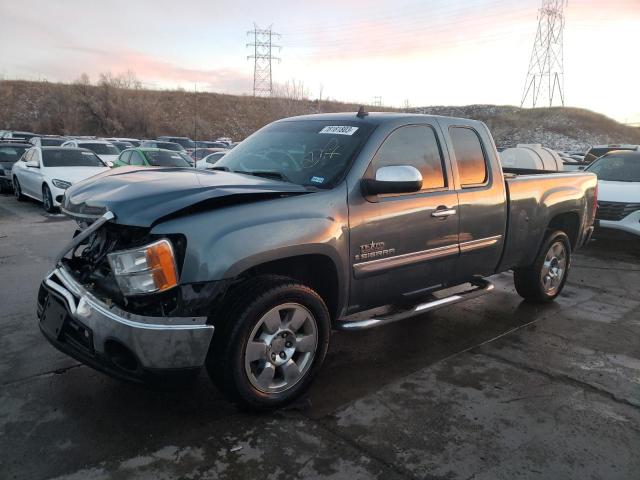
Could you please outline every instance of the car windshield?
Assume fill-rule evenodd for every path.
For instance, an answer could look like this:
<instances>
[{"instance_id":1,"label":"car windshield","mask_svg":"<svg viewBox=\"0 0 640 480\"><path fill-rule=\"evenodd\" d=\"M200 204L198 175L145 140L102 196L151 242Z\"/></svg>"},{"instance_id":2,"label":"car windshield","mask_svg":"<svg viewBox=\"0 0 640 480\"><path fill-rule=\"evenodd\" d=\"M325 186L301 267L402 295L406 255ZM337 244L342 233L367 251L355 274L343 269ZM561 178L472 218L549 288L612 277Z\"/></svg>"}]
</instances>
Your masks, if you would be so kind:
<instances>
[{"instance_id":1,"label":"car windshield","mask_svg":"<svg viewBox=\"0 0 640 480\"><path fill-rule=\"evenodd\" d=\"M155 147L173 151L181 152L185 149L180 145L176 143L170 142L155 142Z\"/></svg>"},{"instance_id":2,"label":"car windshield","mask_svg":"<svg viewBox=\"0 0 640 480\"><path fill-rule=\"evenodd\" d=\"M329 188L340 178L349 166L354 156L374 128L361 122L340 120L298 120L280 122L269 125L249 137L219 160L213 168L280 179L301 185Z\"/></svg>"},{"instance_id":3,"label":"car windshield","mask_svg":"<svg viewBox=\"0 0 640 480\"><path fill-rule=\"evenodd\" d=\"M184 154L167 151L148 151L143 153L150 165L162 167L191 167L190 163Z\"/></svg>"},{"instance_id":4,"label":"car windshield","mask_svg":"<svg viewBox=\"0 0 640 480\"><path fill-rule=\"evenodd\" d=\"M40 143L41 141L41 146L59 146L63 144L66 140L67 139L53 138L41 138Z\"/></svg>"},{"instance_id":5,"label":"car windshield","mask_svg":"<svg viewBox=\"0 0 640 480\"><path fill-rule=\"evenodd\" d=\"M112 144L121 152L126 149L131 148L133 145L127 142L113 142Z\"/></svg>"},{"instance_id":6,"label":"car windshield","mask_svg":"<svg viewBox=\"0 0 640 480\"><path fill-rule=\"evenodd\" d=\"M79 149L60 148L60 149L43 150L43 163L45 167L77 167L81 166L88 167L105 167L105 164L93 152Z\"/></svg>"},{"instance_id":7,"label":"car windshield","mask_svg":"<svg viewBox=\"0 0 640 480\"><path fill-rule=\"evenodd\" d=\"M175 143L177 143L186 149L195 148L196 146L195 142L187 138L176 138L172 140Z\"/></svg>"},{"instance_id":8,"label":"car windshield","mask_svg":"<svg viewBox=\"0 0 640 480\"><path fill-rule=\"evenodd\" d=\"M23 154L30 147L26 145L24 147L20 146L0 146L0 162L16 162Z\"/></svg>"},{"instance_id":9,"label":"car windshield","mask_svg":"<svg viewBox=\"0 0 640 480\"><path fill-rule=\"evenodd\" d=\"M226 153L214 153L209 155L204 158L205 162L209 164L214 164L218 162L225 154Z\"/></svg>"},{"instance_id":10,"label":"car windshield","mask_svg":"<svg viewBox=\"0 0 640 480\"><path fill-rule=\"evenodd\" d=\"M83 143L79 144L79 148L86 148L90 150L99 155L103 154L106 155L118 155L119 151L116 147L110 144L100 143Z\"/></svg>"},{"instance_id":11,"label":"car windshield","mask_svg":"<svg viewBox=\"0 0 640 480\"><path fill-rule=\"evenodd\" d=\"M609 181L630 182L640 182L640 155L626 156L605 156L599 159L585 170L596 174L599 180Z\"/></svg>"}]
</instances>

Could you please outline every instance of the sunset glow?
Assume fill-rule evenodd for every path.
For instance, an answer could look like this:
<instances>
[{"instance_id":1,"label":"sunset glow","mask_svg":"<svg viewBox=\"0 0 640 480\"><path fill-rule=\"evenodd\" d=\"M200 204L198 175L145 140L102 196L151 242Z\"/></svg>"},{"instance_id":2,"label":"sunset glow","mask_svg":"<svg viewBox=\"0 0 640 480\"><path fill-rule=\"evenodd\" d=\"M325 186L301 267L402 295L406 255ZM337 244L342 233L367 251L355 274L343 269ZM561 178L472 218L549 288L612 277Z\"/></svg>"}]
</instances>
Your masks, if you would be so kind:
<instances>
[{"instance_id":1,"label":"sunset glow","mask_svg":"<svg viewBox=\"0 0 640 480\"><path fill-rule=\"evenodd\" d=\"M256 23L282 33L281 63L274 65L274 81L283 82L293 79L304 82L310 96L371 103L374 96L381 96L384 105L403 106L486 104L519 104L535 31L539 0L378 1L339 2L332 0L303 5L295 1L259 2L193 1L180 3L165 1L113 1L93 4L89 15L85 3L77 0L60 1L27 0L0 4L0 75L9 79L20 78L70 82L85 72L94 81L101 72L123 73L131 70L149 88L186 88L238 94L251 94L253 66L247 58L247 32ZM566 9L565 48L565 76L566 104L598 111L624 122L640 122L640 96L636 92L640 69L635 49L640 28L640 3L636 0L570 0Z\"/></svg>"}]
</instances>

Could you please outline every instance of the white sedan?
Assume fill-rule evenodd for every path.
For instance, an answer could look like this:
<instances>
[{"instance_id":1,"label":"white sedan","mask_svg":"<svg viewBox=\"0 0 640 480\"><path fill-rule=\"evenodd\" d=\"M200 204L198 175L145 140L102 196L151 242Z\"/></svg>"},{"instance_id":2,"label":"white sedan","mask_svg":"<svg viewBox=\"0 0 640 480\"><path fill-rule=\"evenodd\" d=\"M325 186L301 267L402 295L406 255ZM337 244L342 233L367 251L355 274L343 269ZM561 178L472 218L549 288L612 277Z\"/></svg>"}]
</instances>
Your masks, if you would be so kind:
<instances>
[{"instance_id":1,"label":"white sedan","mask_svg":"<svg viewBox=\"0 0 640 480\"><path fill-rule=\"evenodd\" d=\"M634 151L612 151L597 159L585 170L594 173L598 176L598 206L596 217L599 221L599 226L603 228L620 230L640 236L640 152Z\"/></svg>"},{"instance_id":2,"label":"white sedan","mask_svg":"<svg viewBox=\"0 0 640 480\"><path fill-rule=\"evenodd\" d=\"M109 166L111 167L118 157L120 153L119 149L109 141L101 140L96 140L74 139L75 140L70 140L62 144L63 147L85 148L92 151Z\"/></svg>"},{"instance_id":3,"label":"white sedan","mask_svg":"<svg viewBox=\"0 0 640 480\"><path fill-rule=\"evenodd\" d=\"M75 183L110 169L95 153L86 149L54 147L33 147L25 152L21 159L14 164L12 170L12 178L15 197L20 200L27 196L42 202L47 212L53 212L60 206L65 190Z\"/></svg>"}]
</instances>

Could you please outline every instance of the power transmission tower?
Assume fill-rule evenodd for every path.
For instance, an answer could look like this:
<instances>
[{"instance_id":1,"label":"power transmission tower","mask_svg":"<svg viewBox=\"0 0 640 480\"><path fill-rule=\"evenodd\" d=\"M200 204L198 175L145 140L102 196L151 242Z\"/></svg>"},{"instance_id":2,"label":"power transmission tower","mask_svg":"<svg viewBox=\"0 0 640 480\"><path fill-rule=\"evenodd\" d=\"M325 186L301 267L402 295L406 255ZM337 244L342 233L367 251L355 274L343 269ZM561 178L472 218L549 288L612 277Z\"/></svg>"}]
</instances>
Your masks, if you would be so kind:
<instances>
[{"instance_id":1,"label":"power transmission tower","mask_svg":"<svg viewBox=\"0 0 640 480\"><path fill-rule=\"evenodd\" d=\"M538 12L538 25L521 102L521 108L529 98L533 107L540 106L553 106L554 100L559 98L561 105L564 106L564 78L563 55L563 31L565 23L563 9L567 4L567 0L542 0L542 5Z\"/></svg>"},{"instance_id":2,"label":"power transmission tower","mask_svg":"<svg viewBox=\"0 0 640 480\"><path fill-rule=\"evenodd\" d=\"M373 99L373 106L378 106L378 107L382 106L382 97L380 96L374 96Z\"/></svg>"},{"instance_id":3,"label":"power transmission tower","mask_svg":"<svg viewBox=\"0 0 640 480\"><path fill-rule=\"evenodd\" d=\"M248 43L246 47L253 47L254 51L253 55L248 56L247 59L254 59L254 71L253 96L271 96L273 91L272 70L272 60L280 61L280 58L272 56L272 50L282 48L272 43L272 40L281 36L273 31L270 25L268 29L260 29L254 22L254 29L247 32L247 35L253 35L253 43Z\"/></svg>"}]
</instances>

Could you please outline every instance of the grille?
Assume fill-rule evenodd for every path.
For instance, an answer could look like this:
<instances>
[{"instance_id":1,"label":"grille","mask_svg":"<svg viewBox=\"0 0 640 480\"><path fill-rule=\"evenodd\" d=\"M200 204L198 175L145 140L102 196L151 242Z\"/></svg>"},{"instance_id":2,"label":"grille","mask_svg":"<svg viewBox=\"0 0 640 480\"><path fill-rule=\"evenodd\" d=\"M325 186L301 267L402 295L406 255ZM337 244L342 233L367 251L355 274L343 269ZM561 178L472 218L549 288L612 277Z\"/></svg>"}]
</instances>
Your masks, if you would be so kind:
<instances>
[{"instance_id":1,"label":"grille","mask_svg":"<svg viewBox=\"0 0 640 480\"><path fill-rule=\"evenodd\" d=\"M618 221L637 210L640 210L640 203L607 202L598 202L598 208L596 218L604 220Z\"/></svg>"}]
</instances>

